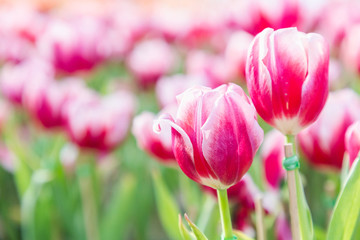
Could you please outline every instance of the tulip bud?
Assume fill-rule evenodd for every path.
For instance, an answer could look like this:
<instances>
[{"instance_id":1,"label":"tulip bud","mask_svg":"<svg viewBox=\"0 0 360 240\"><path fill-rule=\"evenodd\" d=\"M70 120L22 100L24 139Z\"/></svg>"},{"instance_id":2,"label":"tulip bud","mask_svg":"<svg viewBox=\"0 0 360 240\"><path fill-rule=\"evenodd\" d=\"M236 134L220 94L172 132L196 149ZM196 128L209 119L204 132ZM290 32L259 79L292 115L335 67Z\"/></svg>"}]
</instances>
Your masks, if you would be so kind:
<instances>
[{"instance_id":1,"label":"tulip bud","mask_svg":"<svg viewBox=\"0 0 360 240\"><path fill-rule=\"evenodd\" d=\"M331 168L337 170L341 169L345 150L345 144L344 140L346 131L349 126L356 121L360 120L360 111L354 111L354 109L360 109L360 98L356 93L349 89L345 89L330 93L330 94L324 109L314 124L299 133L298 138L302 151L311 164L318 167L322 167Z\"/></svg>"},{"instance_id":2,"label":"tulip bud","mask_svg":"<svg viewBox=\"0 0 360 240\"><path fill-rule=\"evenodd\" d=\"M315 121L324 106L328 93L328 77L329 55L328 47L324 39L320 35L313 33L307 34L297 31L296 28L288 28L275 31L268 28L256 36L250 48L248 56L246 72L248 89L252 100L260 116L269 124L276 128L285 135L294 135Z\"/></svg>"},{"instance_id":3,"label":"tulip bud","mask_svg":"<svg viewBox=\"0 0 360 240\"><path fill-rule=\"evenodd\" d=\"M349 155L349 163L351 167L354 161L355 161L359 154L360 148L360 122L358 121L357 121L348 128L345 135L345 144L346 150Z\"/></svg>"},{"instance_id":4,"label":"tulip bud","mask_svg":"<svg viewBox=\"0 0 360 240\"><path fill-rule=\"evenodd\" d=\"M284 158L284 151L283 147L285 142L285 138L281 133L276 130L271 130L273 131L267 133L265 136L263 145L261 149L261 157L263 161L264 167L264 171L267 182L273 189L278 189L280 185L280 181L285 177L285 171L282 166L282 162Z\"/></svg>"},{"instance_id":5,"label":"tulip bud","mask_svg":"<svg viewBox=\"0 0 360 240\"><path fill-rule=\"evenodd\" d=\"M158 131L166 130L166 126L172 126L172 140L174 155L182 171L191 179L201 184L218 189L226 189L240 181L251 165L253 158L263 139L263 132L256 120L256 111L249 99L241 88L234 84L227 84L214 89L204 87L194 87L189 89L182 94L178 96L179 107L174 121L171 116L161 116L155 126Z\"/></svg>"},{"instance_id":6,"label":"tulip bud","mask_svg":"<svg viewBox=\"0 0 360 240\"><path fill-rule=\"evenodd\" d=\"M80 102L79 104L73 104L68 111L68 132L72 140L81 147L101 150L105 151L113 149L117 145L126 137L131 121L135 106L135 101L131 93L123 91L108 95L101 99L89 99L89 101Z\"/></svg>"},{"instance_id":7,"label":"tulip bud","mask_svg":"<svg viewBox=\"0 0 360 240\"><path fill-rule=\"evenodd\" d=\"M134 118L133 123L132 132L136 139L139 147L147 152L151 155L155 157L162 162L166 164L173 164L177 165L174 154L172 148L171 131L163 131L159 134L155 133L153 130L154 121L157 117L153 113L149 112L144 112ZM177 109L176 105L170 105L163 110L158 114L170 113L168 114L175 113Z\"/></svg>"}]
</instances>

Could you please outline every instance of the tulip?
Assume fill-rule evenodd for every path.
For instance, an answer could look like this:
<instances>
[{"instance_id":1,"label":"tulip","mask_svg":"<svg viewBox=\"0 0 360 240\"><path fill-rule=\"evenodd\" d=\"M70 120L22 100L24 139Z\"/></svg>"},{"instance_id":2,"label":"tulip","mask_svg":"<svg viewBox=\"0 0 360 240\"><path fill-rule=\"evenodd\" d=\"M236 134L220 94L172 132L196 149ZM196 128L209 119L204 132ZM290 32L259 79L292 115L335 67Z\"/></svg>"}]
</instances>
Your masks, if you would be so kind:
<instances>
[{"instance_id":1,"label":"tulip","mask_svg":"<svg viewBox=\"0 0 360 240\"><path fill-rule=\"evenodd\" d=\"M346 150L349 155L349 163L351 167L352 165L358 156L359 155L360 147L360 122L358 121L354 123L347 129L345 136L345 144Z\"/></svg>"},{"instance_id":2,"label":"tulip","mask_svg":"<svg viewBox=\"0 0 360 240\"><path fill-rule=\"evenodd\" d=\"M162 40L158 39L152 39L154 40L149 40L139 43L133 50L128 57L127 62L128 67L135 76L136 79L141 87L146 88L154 84L159 78L165 74L170 72L175 63L175 54L172 48L167 43Z\"/></svg>"},{"instance_id":3,"label":"tulip","mask_svg":"<svg viewBox=\"0 0 360 240\"><path fill-rule=\"evenodd\" d=\"M314 122L320 113L325 103L328 93L328 76L329 54L328 46L325 41L320 35L312 33L308 34L296 31L296 28L288 28L275 31L268 28L256 36L250 48L247 61L246 73L248 89L252 100L260 116L269 124L273 126L285 135L295 135L307 126Z\"/></svg>"},{"instance_id":4,"label":"tulip","mask_svg":"<svg viewBox=\"0 0 360 240\"><path fill-rule=\"evenodd\" d=\"M155 126L157 131L166 130L167 126L172 126L172 140L174 155L182 171L191 179L203 185L222 190L224 190L239 182L250 166L254 156L263 138L263 132L256 120L256 112L249 99L240 87L234 84L227 84L214 89L204 87L194 87L189 89L182 94L178 96L179 106L175 120L170 116L161 116Z\"/></svg>"},{"instance_id":5,"label":"tulip","mask_svg":"<svg viewBox=\"0 0 360 240\"><path fill-rule=\"evenodd\" d=\"M358 41L356 41L360 36L360 23L356 25L355 25L348 29L347 33L343 41L341 51L341 57L346 66L351 70L359 74L360 74L360 45Z\"/></svg>"},{"instance_id":6,"label":"tulip","mask_svg":"<svg viewBox=\"0 0 360 240\"><path fill-rule=\"evenodd\" d=\"M202 86L206 86L210 85L207 78L202 75L186 75L178 74L176 75L168 76L160 78L156 84L156 88L155 88L157 100L161 107L164 107L172 104L176 104L176 96L182 93L189 88L198 85Z\"/></svg>"},{"instance_id":7,"label":"tulip","mask_svg":"<svg viewBox=\"0 0 360 240\"><path fill-rule=\"evenodd\" d=\"M133 121L132 132L136 139L139 147L144 150L164 164L177 165L174 154L172 148L171 131L163 131L159 134L155 133L153 129L154 120L157 118L156 115L150 112L144 112L139 115L135 117ZM158 114L170 113L176 113L176 105L170 105L164 109Z\"/></svg>"},{"instance_id":8,"label":"tulip","mask_svg":"<svg viewBox=\"0 0 360 240\"><path fill-rule=\"evenodd\" d=\"M78 18L80 19L66 20L55 20L49 23L46 29L39 39L37 44L40 54L51 62L58 71L68 73L72 73L83 70L89 70L102 61L104 57L103 53L100 50L99 42L101 42L102 38L106 31L102 23L98 20L91 18Z\"/></svg>"},{"instance_id":9,"label":"tulip","mask_svg":"<svg viewBox=\"0 0 360 240\"><path fill-rule=\"evenodd\" d=\"M72 103L75 99L86 94L94 94L86 88L83 79L69 78L57 82L53 82L36 84L30 84L26 85L24 92L24 104L27 109L44 127L48 128L64 126L65 122L66 124L64 113L65 109L68 107L67 105Z\"/></svg>"},{"instance_id":10,"label":"tulip","mask_svg":"<svg viewBox=\"0 0 360 240\"><path fill-rule=\"evenodd\" d=\"M285 177L285 171L282 166L282 162L284 158L284 153L283 146L285 142L285 138L281 133L276 130L271 130L273 131L267 133L265 136L263 145L261 149L261 158L263 162L264 166L264 174L267 181L268 185L274 189L279 189L281 180Z\"/></svg>"},{"instance_id":11,"label":"tulip","mask_svg":"<svg viewBox=\"0 0 360 240\"><path fill-rule=\"evenodd\" d=\"M349 126L356 121L360 120L360 115L359 111L354 111L354 109L360 109L360 98L356 93L349 89L344 89L331 93L322 113L320 115L316 122L308 128L301 132L298 136L299 143L303 153L309 162L316 167L325 168L330 168L336 170L341 169L345 150L345 144L344 140L346 131Z\"/></svg>"},{"instance_id":12,"label":"tulip","mask_svg":"<svg viewBox=\"0 0 360 240\"><path fill-rule=\"evenodd\" d=\"M29 58L33 54L34 50L30 43L23 39L19 37L12 34L5 34L0 32L0 63L4 62L17 64Z\"/></svg>"},{"instance_id":13,"label":"tulip","mask_svg":"<svg viewBox=\"0 0 360 240\"><path fill-rule=\"evenodd\" d=\"M134 113L135 103L134 97L128 92L124 91L121 91L108 95L102 98L94 99L91 98L87 101L80 101L80 103L72 103L68 111L67 128L68 133L73 142L81 147L86 148L95 149L103 151L108 151L113 149L124 140L128 131L133 113Z\"/></svg>"},{"instance_id":14,"label":"tulip","mask_svg":"<svg viewBox=\"0 0 360 240\"><path fill-rule=\"evenodd\" d=\"M275 229L276 239L281 240L291 240L292 238L291 232L290 225L284 213L281 213L277 218L275 222Z\"/></svg>"},{"instance_id":15,"label":"tulip","mask_svg":"<svg viewBox=\"0 0 360 240\"><path fill-rule=\"evenodd\" d=\"M234 78L233 73L232 65L230 65L224 56L219 56L210 54L200 50L196 50L189 53L186 62L186 72L191 75L204 75L208 80L208 86L214 88L219 86L223 84L229 83Z\"/></svg>"},{"instance_id":16,"label":"tulip","mask_svg":"<svg viewBox=\"0 0 360 240\"><path fill-rule=\"evenodd\" d=\"M236 76L242 80L245 81L245 69L247 57L248 50L253 39L253 36L248 33L244 31L240 31L232 34L229 41L227 44L225 53L225 57L231 66L232 65L235 71Z\"/></svg>"},{"instance_id":17,"label":"tulip","mask_svg":"<svg viewBox=\"0 0 360 240\"><path fill-rule=\"evenodd\" d=\"M1 71L0 78L0 86L2 94L10 101L15 104L22 104L22 101L25 85L31 86L35 84L44 83L48 82L53 81L54 77L54 73L51 65L50 65L45 61L41 59L35 58L31 58L24 61L17 65L10 64L6 64Z\"/></svg>"}]
</instances>

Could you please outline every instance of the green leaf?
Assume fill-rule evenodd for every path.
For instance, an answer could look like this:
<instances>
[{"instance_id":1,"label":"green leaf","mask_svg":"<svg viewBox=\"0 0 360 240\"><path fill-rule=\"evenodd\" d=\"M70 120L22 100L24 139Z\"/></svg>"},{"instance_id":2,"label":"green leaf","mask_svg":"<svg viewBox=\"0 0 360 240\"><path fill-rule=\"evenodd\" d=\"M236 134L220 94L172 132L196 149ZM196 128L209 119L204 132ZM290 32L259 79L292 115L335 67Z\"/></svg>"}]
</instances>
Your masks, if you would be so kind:
<instances>
[{"instance_id":1,"label":"green leaf","mask_svg":"<svg viewBox=\"0 0 360 240\"><path fill-rule=\"evenodd\" d=\"M300 229L301 233L301 237L303 240L307 240L314 239L313 226L313 224L310 210L308 205L306 199L298 168L295 171L296 190L297 194L297 198L299 215Z\"/></svg>"},{"instance_id":2,"label":"green leaf","mask_svg":"<svg viewBox=\"0 0 360 240\"><path fill-rule=\"evenodd\" d=\"M242 232L237 230L233 230L234 235L237 237L237 240L254 240L254 239L247 236Z\"/></svg>"},{"instance_id":3,"label":"green leaf","mask_svg":"<svg viewBox=\"0 0 360 240\"><path fill-rule=\"evenodd\" d=\"M330 221L328 233L327 240L335 240L339 239L343 240L352 239L360 239L360 235L355 232L358 219L359 219L360 209L360 164L358 158L354 163L351 169L347 179L344 186L339 195ZM353 236L354 232L358 236Z\"/></svg>"},{"instance_id":4,"label":"green leaf","mask_svg":"<svg viewBox=\"0 0 360 240\"><path fill-rule=\"evenodd\" d=\"M182 218L180 213L178 216L179 222L178 220L179 224L179 229L183 240L190 240L194 239L192 237L191 231L190 233L187 228L184 225L182 221Z\"/></svg>"},{"instance_id":5,"label":"green leaf","mask_svg":"<svg viewBox=\"0 0 360 240\"><path fill-rule=\"evenodd\" d=\"M172 239L181 239L181 235L178 228L178 213L180 212L176 204L158 172L153 172L153 179L155 191L156 201L157 208L161 223L168 235Z\"/></svg>"},{"instance_id":6,"label":"green leaf","mask_svg":"<svg viewBox=\"0 0 360 240\"><path fill-rule=\"evenodd\" d=\"M199 240L208 240L207 238L193 222L188 218L187 214L185 214L185 218L188 223L194 234L196 239Z\"/></svg>"},{"instance_id":7,"label":"green leaf","mask_svg":"<svg viewBox=\"0 0 360 240\"><path fill-rule=\"evenodd\" d=\"M125 238L124 234L125 234L127 229L129 229L129 225L132 219L130 221L131 212L134 208L134 202L136 186L136 181L132 175L128 174L121 178L117 187L110 203L102 220L101 227L101 239L112 239Z\"/></svg>"}]
</instances>

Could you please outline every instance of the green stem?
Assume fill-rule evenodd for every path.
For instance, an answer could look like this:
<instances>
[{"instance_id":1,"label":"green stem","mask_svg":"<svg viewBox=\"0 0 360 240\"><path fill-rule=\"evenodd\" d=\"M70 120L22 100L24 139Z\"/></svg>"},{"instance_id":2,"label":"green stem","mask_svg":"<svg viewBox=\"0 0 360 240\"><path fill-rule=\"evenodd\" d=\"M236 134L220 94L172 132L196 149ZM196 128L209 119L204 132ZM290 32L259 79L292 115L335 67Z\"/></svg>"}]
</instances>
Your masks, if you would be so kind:
<instances>
[{"instance_id":1,"label":"green stem","mask_svg":"<svg viewBox=\"0 0 360 240\"><path fill-rule=\"evenodd\" d=\"M296 144L295 135L285 135L286 139L286 143L291 143L293 147L293 154L295 155L297 154L296 149Z\"/></svg>"},{"instance_id":2,"label":"green stem","mask_svg":"<svg viewBox=\"0 0 360 240\"><path fill-rule=\"evenodd\" d=\"M210 219L211 219L211 215L215 206L216 202L213 196L206 194L206 198L201 212L199 218L197 222L198 223L197 226L198 226L200 230L205 231L206 227L207 226Z\"/></svg>"},{"instance_id":3,"label":"green stem","mask_svg":"<svg viewBox=\"0 0 360 240\"><path fill-rule=\"evenodd\" d=\"M227 190L225 189L218 189L217 192L219 206L221 219L222 224L223 234L224 240L231 239L233 239L232 225L231 220L229 205L228 201Z\"/></svg>"}]
</instances>

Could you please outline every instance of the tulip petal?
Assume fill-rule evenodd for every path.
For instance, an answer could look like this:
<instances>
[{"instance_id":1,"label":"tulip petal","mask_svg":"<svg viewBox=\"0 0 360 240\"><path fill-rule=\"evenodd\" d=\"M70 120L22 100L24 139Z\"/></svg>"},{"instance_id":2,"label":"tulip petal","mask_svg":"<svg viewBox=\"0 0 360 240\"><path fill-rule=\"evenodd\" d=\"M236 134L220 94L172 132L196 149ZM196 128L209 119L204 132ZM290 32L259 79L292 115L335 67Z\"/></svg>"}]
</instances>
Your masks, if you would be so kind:
<instances>
[{"instance_id":1,"label":"tulip petal","mask_svg":"<svg viewBox=\"0 0 360 240\"><path fill-rule=\"evenodd\" d=\"M308 74L302 87L302 101L299 114L301 118L301 123L305 126L314 121L318 116L320 112L319 109L322 109L325 104L328 94L328 82L323 79L328 79L329 51L328 46L325 41L320 35L316 34L307 34L308 42Z\"/></svg>"}]
</instances>

